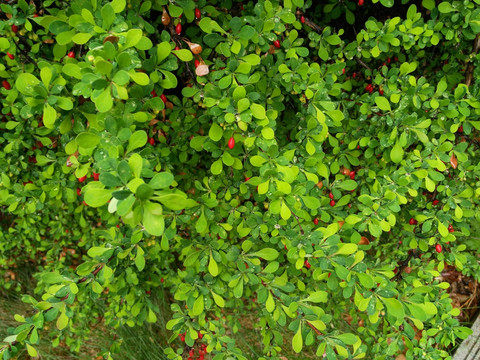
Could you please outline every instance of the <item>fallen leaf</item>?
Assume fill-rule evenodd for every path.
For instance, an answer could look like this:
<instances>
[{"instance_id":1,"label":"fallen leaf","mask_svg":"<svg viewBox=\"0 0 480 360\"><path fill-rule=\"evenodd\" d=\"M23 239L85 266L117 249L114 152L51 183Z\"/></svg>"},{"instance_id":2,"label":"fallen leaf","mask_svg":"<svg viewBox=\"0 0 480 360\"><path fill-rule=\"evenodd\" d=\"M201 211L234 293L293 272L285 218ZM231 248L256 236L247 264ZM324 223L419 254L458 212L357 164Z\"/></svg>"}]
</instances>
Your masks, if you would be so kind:
<instances>
[{"instance_id":1,"label":"fallen leaf","mask_svg":"<svg viewBox=\"0 0 480 360\"><path fill-rule=\"evenodd\" d=\"M450 159L450 163L454 169L456 169L458 165L458 162L453 152Z\"/></svg>"}]
</instances>

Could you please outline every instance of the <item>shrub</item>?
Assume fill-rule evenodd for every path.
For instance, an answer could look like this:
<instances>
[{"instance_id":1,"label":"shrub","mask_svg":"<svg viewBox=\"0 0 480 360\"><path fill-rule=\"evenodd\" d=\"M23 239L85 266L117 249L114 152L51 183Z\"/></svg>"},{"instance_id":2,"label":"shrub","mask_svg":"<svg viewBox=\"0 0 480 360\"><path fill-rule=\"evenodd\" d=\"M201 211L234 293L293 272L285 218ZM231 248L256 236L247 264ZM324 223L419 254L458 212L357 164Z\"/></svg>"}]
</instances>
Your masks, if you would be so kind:
<instances>
[{"instance_id":1,"label":"shrub","mask_svg":"<svg viewBox=\"0 0 480 360\"><path fill-rule=\"evenodd\" d=\"M440 359L471 332L455 318L461 311L453 306L439 274L449 264L478 278L477 246L469 240L472 227L478 220L480 115L478 60L480 17L479 0L451 1L325 1L297 0L248 2L176 0L48 1L28 3L20 0L1 4L0 49L4 54L0 66L3 120L0 124L1 267L3 288L30 293L22 298L33 312L15 317L20 324L11 329L0 350L4 360L15 358L25 349L34 358L40 336L52 338L53 347L63 342L76 352L99 315L110 329L156 322L160 310L151 299L164 293L173 313L167 324L171 346L164 352L169 359L247 359L234 340L245 314L254 315L265 358L277 359L289 349L332 359ZM24 267L35 268L36 288L24 288L16 273ZM100 356L110 359L121 349L118 338ZM103 314L95 304L101 301L108 307Z\"/></svg>"}]
</instances>

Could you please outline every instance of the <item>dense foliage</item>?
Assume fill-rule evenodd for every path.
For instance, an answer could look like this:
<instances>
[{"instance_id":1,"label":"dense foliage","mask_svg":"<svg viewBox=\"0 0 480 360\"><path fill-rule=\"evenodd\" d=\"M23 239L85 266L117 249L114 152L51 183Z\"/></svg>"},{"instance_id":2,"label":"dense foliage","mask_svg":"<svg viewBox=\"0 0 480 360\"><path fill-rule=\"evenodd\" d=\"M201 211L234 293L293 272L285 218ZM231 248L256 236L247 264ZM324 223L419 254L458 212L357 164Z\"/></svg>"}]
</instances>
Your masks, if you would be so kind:
<instances>
[{"instance_id":1,"label":"dense foliage","mask_svg":"<svg viewBox=\"0 0 480 360\"><path fill-rule=\"evenodd\" d=\"M15 359L25 351L34 358L40 337L51 337L53 346L63 342L78 352L91 324L101 315L106 327L115 328L156 322L159 310L151 298L165 294L173 312L167 324L171 346L164 354L170 359L247 359L234 340L245 314L254 315L265 359L278 359L286 352L307 353L330 359L443 359L471 330L460 325L440 273L447 263L478 278L477 245L469 240L478 219L480 159L479 0L449 1L368 0L362 1L263 0L240 3L232 0L115 0L31 1L1 2L0 43L1 110L0 135L0 286L28 294L22 300L32 306L32 313L15 315L18 324L0 346L1 359ZM20 267L36 269L36 289L25 289L17 274ZM112 339L112 347L99 354L106 359L115 358L121 339ZM100 300L108 306L101 314L95 304Z\"/></svg>"}]
</instances>

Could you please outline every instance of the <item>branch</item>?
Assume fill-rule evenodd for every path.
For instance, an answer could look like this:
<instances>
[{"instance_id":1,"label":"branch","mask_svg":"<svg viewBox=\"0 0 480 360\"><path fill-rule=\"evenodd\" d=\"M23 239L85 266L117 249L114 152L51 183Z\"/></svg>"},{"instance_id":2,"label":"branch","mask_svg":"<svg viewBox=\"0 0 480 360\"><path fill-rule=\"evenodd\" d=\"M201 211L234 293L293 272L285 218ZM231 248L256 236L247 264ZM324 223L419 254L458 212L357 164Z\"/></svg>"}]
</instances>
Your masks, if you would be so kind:
<instances>
[{"instance_id":1,"label":"branch","mask_svg":"<svg viewBox=\"0 0 480 360\"><path fill-rule=\"evenodd\" d=\"M300 230L301 234L304 235L304 231L298 219L298 217L294 212L290 210L291 212L294 216L296 220Z\"/></svg>"},{"instance_id":2,"label":"branch","mask_svg":"<svg viewBox=\"0 0 480 360\"><path fill-rule=\"evenodd\" d=\"M359 64L363 67L371 71L373 70L364 62L359 58L357 57L355 57L356 62Z\"/></svg>"},{"instance_id":3,"label":"branch","mask_svg":"<svg viewBox=\"0 0 480 360\"><path fill-rule=\"evenodd\" d=\"M474 67L474 63L470 62L467 69L466 74L466 78L465 83L467 87L471 84L473 77ZM478 52L480 48L480 35L477 34L476 38L475 38L473 47L471 57L474 57Z\"/></svg>"}]
</instances>

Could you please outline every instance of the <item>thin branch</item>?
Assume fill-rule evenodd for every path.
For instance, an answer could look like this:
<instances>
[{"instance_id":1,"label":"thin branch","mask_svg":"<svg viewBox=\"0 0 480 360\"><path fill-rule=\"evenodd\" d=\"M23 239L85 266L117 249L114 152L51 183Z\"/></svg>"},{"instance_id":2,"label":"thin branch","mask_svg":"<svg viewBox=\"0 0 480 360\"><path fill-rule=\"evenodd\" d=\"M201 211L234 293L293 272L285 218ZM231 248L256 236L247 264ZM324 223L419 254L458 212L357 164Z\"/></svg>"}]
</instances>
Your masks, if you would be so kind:
<instances>
[{"instance_id":1,"label":"thin branch","mask_svg":"<svg viewBox=\"0 0 480 360\"><path fill-rule=\"evenodd\" d=\"M295 218L299 227L301 234L304 235L304 231L299 221L299 219L297 215L292 211L290 210L293 215Z\"/></svg>"},{"instance_id":2,"label":"thin branch","mask_svg":"<svg viewBox=\"0 0 480 360\"><path fill-rule=\"evenodd\" d=\"M466 78L465 83L467 87L471 84L473 77L474 67L474 63L470 62L467 68L466 74ZM478 52L480 48L480 35L477 34L476 39L475 37L474 45L472 51L472 57L474 57Z\"/></svg>"},{"instance_id":3,"label":"thin branch","mask_svg":"<svg viewBox=\"0 0 480 360\"><path fill-rule=\"evenodd\" d=\"M363 67L371 71L373 70L364 62L359 58L357 57L355 57L356 62L359 64Z\"/></svg>"}]
</instances>

